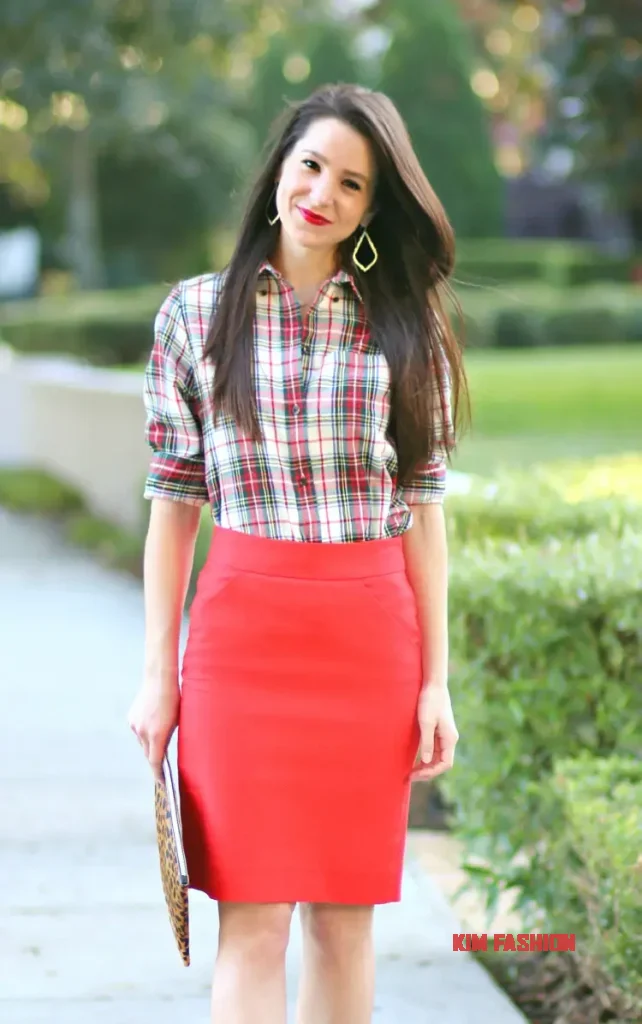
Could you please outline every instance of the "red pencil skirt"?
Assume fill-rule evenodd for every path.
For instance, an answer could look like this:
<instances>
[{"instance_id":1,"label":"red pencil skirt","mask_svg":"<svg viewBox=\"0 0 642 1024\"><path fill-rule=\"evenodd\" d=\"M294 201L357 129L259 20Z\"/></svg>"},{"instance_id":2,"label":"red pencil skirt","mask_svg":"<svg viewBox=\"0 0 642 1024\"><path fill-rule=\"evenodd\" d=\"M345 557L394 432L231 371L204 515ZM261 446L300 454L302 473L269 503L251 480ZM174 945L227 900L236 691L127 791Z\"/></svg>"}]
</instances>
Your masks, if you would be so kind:
<instances>
[{"instance_id":1,"label":"red pencil skirt","mask_svg":"<svg viewBox=\"0 0 642 1024\"><path fill-rule=\"evenodd\" d=\"M414 595L406 575L401 538L351 543L311 543L274 540L215 527L207 560L198 578L182 669L182 688L178 734L178 770L184 843L191 886L217 900L252 902L328 902L346 904L374 904L400 901L410 793L409 774L416 761L420 742L417 708L422 676L420 631Z\"/></svg>"}]
</instances>

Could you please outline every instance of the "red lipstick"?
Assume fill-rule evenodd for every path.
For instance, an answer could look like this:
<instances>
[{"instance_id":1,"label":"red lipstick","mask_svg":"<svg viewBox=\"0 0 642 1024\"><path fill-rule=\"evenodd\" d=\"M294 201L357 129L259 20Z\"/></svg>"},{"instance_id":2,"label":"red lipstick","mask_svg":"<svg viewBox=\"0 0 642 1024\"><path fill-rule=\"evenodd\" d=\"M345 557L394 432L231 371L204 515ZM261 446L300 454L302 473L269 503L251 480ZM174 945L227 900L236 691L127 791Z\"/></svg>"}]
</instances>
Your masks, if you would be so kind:
<instances>
[{"instance_id":1,"label":"red lipstick","mask_svg":"<svg viewBox=\"0 0 642 1024\"><path fill-rule=\"evenodd\" d=\"M319 226L327 225L331 223L329 220L303 207L298 207L299 211L305 220L309 223Z\"/></svg>"}]
</instances>

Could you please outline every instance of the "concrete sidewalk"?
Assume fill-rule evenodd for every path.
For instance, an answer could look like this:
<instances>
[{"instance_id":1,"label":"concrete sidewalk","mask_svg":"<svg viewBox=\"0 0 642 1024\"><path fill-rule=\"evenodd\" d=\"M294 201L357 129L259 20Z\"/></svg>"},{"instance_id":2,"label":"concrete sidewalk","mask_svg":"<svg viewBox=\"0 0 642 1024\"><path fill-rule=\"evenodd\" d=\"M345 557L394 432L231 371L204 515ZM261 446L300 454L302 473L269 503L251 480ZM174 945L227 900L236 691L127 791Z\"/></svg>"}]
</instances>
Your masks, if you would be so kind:
<instances>
[{"instance_id":1,"label":"concrete sidewalk","mask_svg":"<svg viewBox=\"0 0 642 1024\"><path fill-rule=\"evenodd\" d=\"M189 895L192 918L192 967L182 967L169 927L160 885L153 824L152 776L126 725L126 714L142 672L143 610L141 588L135 580L107 572L83 554L63 546L52 528L0 512L0 614L3 662L0 676L3 716L0 777L0 1018L4 1024L161 1024L209 1022L209 988L217 936L217 906L196 892ZM378 962L375 1024L477 1024L481 1019L501 1024L523 1024L524 1019L469 954L452 952L452 932L460 930L448 903L408 851L402 903L377 907L375 921ZM293 1009L300 961L300 928L296 915L288 955L288 995Z\"/></svg>"}]
</instances>

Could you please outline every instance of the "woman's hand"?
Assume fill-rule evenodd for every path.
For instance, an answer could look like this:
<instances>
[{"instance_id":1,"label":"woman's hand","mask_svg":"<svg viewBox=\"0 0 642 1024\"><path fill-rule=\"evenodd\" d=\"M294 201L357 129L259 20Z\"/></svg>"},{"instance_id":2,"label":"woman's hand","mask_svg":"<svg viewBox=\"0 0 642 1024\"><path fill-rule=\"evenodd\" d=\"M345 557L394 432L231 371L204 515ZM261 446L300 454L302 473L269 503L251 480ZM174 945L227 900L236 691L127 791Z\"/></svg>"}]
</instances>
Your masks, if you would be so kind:
<instances>
[{"instance_id":1,"label":"woman's hand","mask_svg":"<svg viewBox=\"0 0 642 1024\"><path fill-rule=\"evenodd\" d=\"M446 685L435 683L427 683L422 687L418 704L418 716L421 733L421 744L417 761L410 776L410 782L431 779L453 767L455 748L459 735L455 724L449 691Z\"/></svg>"},{"instance_id":2,"label":"woman's hand","mask_svg":"<svg viewBox=\"0 0 642 1024\"><path fill-rule=\"evenodd\" d=\"M156 779L162 780L162 762L172 735L178 723L180 693L178 685L160 687L145 683L133 703L128 716L128 724L138 739L149 762Z\"/></svg>"}]
</instances>

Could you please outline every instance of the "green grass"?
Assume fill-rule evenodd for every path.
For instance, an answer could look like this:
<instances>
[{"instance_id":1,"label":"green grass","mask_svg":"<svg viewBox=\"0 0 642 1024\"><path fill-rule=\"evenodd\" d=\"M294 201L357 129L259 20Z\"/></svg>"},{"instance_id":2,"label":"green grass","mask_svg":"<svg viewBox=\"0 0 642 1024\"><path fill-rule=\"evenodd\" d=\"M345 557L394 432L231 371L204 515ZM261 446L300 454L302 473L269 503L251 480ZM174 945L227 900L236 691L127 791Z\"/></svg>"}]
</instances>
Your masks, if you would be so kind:
<instances>
[{"instance_id":1,"label":"green grass","mask_svg":"<svg viewBox=\"0 0 642 1024\"><path fill-rule=\"evenodd\" d=\"M642 450L642 346L629 345L604 348L559 348L511 351L485 350L469 351L466 356L472 408L472 424L453 462L453 468L466 472L490 473L502 466L530 465L536 462L614 454Z\"/></svg>"}]
</instances>

